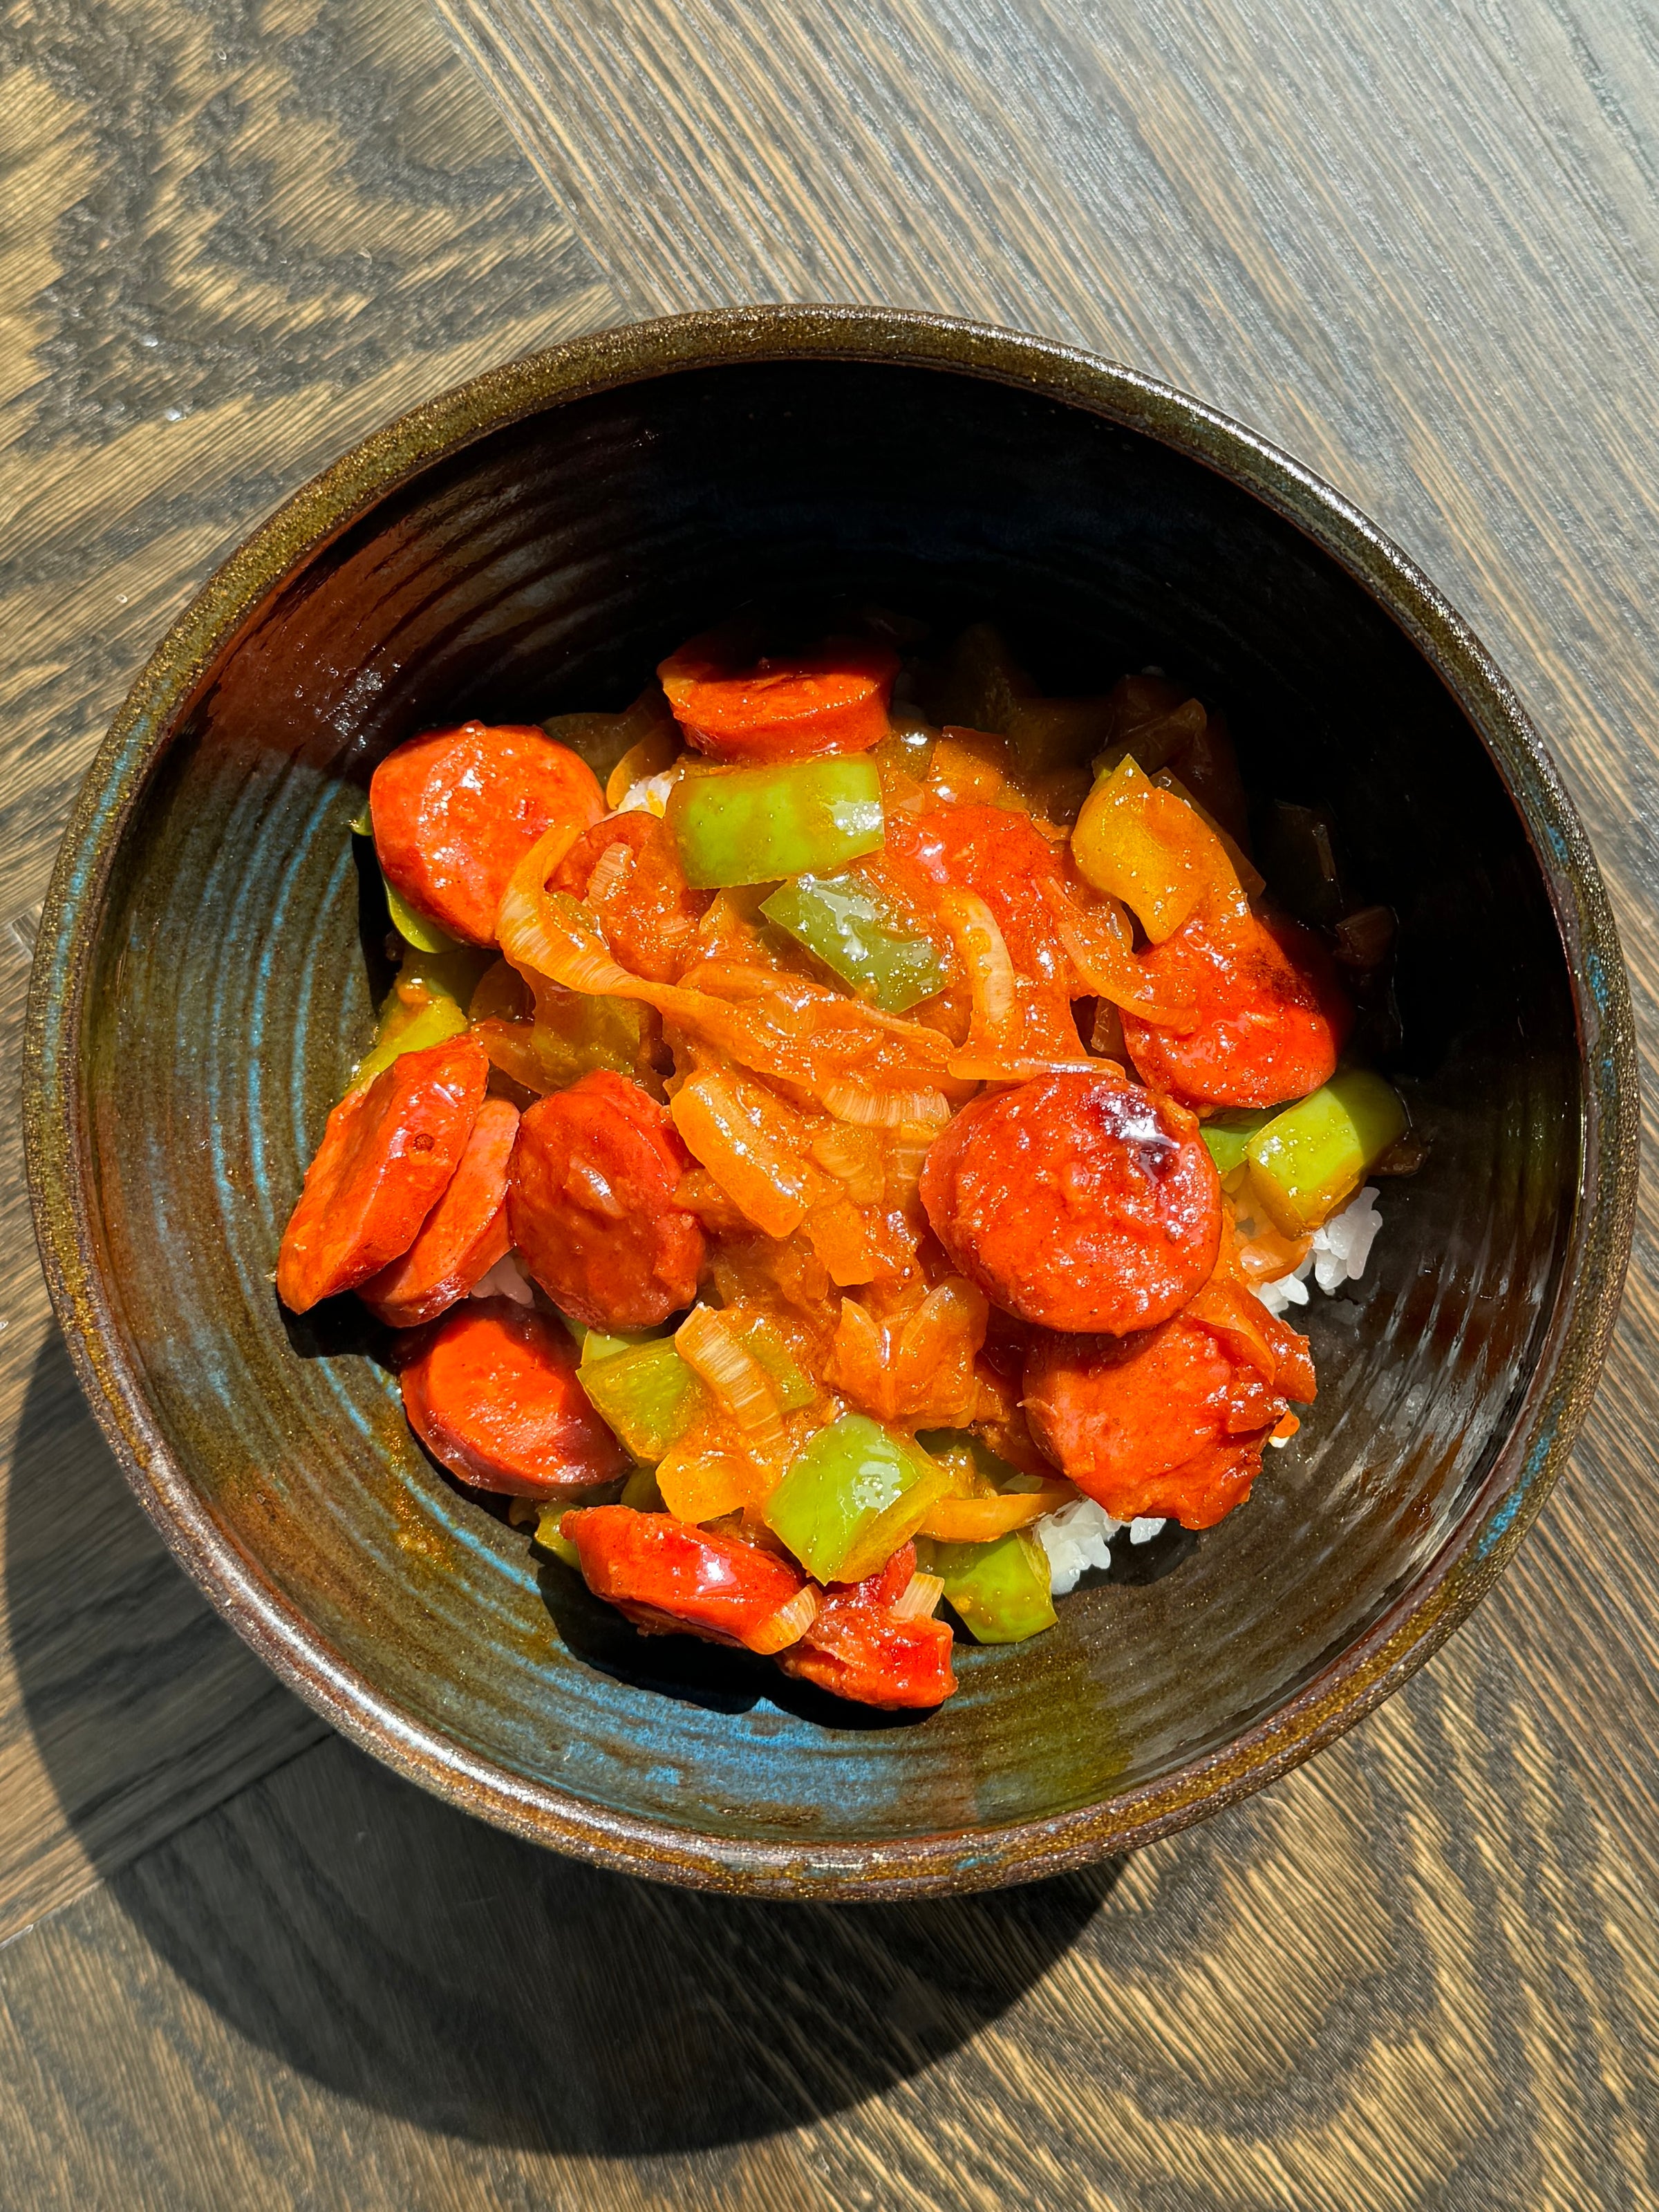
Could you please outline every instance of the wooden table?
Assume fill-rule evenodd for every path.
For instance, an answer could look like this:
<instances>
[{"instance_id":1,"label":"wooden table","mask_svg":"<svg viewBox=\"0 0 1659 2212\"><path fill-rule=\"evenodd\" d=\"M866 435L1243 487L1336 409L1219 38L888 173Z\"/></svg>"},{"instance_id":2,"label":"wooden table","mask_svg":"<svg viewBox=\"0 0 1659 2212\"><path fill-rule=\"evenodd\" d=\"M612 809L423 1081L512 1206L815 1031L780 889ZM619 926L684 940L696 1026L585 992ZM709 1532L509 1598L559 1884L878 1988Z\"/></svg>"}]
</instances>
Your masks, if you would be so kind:
<instances>
[{"instance_id":1,"label":"wooden table","mask_svg":"<svg viewBox=\"0 0 1659 2212\"><path fill-rule=\"evenodd\" d=\"M70 791L136 668L210 567L283 493L387 415L499 358L630 315L755 297L872 299L952 309L1069 338L1166 375L1266 429L1357 499L1424 562L1495 649L1566 772L1613 884L1652 1066L1659 877L1659 33L1640 0L1377 0L1345 9L1289 0L18 0L0 31L0 1060L12 1080L31 928ZM1571 1474L1497 1595L1411 1687L1312 1767L1213 1824L1097 1873L974 1902L836 1912L710 1901L607 1878L515 1844L422 1797L326 1735L192 1595L130 1500L77 1396L33 1264L10 1113L0 1164L0 1404L7 1443L0 1724L0 2204L33 2208L1637 2208L1657 2204L1659 1572L1650 1458L1659 1433L1659 1259L1649 1188L1619 1340Z\"/></svg>"}]
</instances>

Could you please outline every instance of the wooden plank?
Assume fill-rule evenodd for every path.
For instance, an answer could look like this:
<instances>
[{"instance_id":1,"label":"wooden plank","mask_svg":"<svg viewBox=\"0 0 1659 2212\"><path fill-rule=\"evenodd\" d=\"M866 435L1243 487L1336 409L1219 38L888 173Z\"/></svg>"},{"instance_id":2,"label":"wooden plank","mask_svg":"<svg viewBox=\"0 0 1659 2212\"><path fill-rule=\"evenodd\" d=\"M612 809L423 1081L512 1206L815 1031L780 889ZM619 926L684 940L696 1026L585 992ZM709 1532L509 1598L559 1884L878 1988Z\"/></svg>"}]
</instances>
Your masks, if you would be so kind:
<instances>
[{"instance_id":1,"label":"wooden plank","mask_svg":"<svg viewBox=\"0 0 1659 2212\"><path fill-rule=\"evenodd\" d=\"M277 500L386 416L499 359L611 316L609 296L427 11L394 0L280 0L259 18L159 0L125 36L59 0L38 0L0 35L0 711L6 733L0 793L0 1462L5 1465L6 1573L0 1620L0 1936L18 1927L323 1732L183 1582L129 1497L82 1405L47 1309L28 1228L15 1103L27 951L62 815L100 733L164 625L228 549Z\"/></svg>"},{"instance_id":2,"label":"wooden plank","mask_svg":"<svg viewBox=\"0 0 1659 2212\"><path fill-rule=\"evenodd\" d=\"M721 2212L1000 2212L1020 2204L1126 2212L1601 2212L1659 2202L1654 1901L1587 1802L1563 1723L1534 1711L1499 1642L1466 1636L1431 1674L1325 1759L1247 1807L1125 1863L1000 1896L911 1907L794 1908L696 1897L599 1874L509 1840L422 1797L336 1741L303 1755L0 1953L0 2114L9 2200L42 2212L92 2203L172 2212L303 2205L320 2212L455 2212L478 2204Z\"/></svg>"}]
</instances>

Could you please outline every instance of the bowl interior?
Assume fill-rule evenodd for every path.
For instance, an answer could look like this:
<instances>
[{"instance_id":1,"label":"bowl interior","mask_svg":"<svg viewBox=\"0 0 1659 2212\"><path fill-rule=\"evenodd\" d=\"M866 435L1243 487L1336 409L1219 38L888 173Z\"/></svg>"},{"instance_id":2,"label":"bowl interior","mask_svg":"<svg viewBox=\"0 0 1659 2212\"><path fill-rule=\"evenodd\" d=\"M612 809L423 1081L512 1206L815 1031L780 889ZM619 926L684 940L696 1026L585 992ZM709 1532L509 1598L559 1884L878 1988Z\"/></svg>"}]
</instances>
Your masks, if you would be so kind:
<instances>
[{"instance_id":1,"label":"bowl interior","mask_svg":"<svg viewBox=\"0 0 1659 2212\"><path fill-rule=\"evenodd\" d=\"M1566 960L1522 822L1462 710L1392 620L1312 542L1223 477L1146 436L1025 390L908 365L805 361L701 368L553 407L428 471L312 559L228 649L155 771L115 860L88 1002L85 1073L93 1127L94 1263L170 1453L216 1521L331 1655L411 1721L531 1785L715 1840L817 1849L1040 1820L1110 1798L1223 1747L1327 1668L1432 1562L1490 1463L1535 1356L1565 1248L1580 1166L1580 1080ZM949 625L990 615L1006 625L1049 691L1101 690L1125 670L1161 665L1230 714L1256 798L1327 800L1336 811L1352 881L1400 914L1398 1074L1433 1148L1419 1176L1383 1187L1384 1231L1364 1282L1310 1308L1320 1401L1242 1510L1201 1538L1170 1531L1060 1607L1060 1627L1026 1647L959 1652L960 1694L920 1723L838 1709L739 1656L634 1633L413 1446L374 1330L349 1299L296 1323L280 1312L270 1279L278 1237L311 1150L372 1021L368 947L383 927L347 830L377 758L414 730L466 714L514 720L627 702L669 647L754 595L813 600L849 592Z\"/></svg>"}]
</instances>

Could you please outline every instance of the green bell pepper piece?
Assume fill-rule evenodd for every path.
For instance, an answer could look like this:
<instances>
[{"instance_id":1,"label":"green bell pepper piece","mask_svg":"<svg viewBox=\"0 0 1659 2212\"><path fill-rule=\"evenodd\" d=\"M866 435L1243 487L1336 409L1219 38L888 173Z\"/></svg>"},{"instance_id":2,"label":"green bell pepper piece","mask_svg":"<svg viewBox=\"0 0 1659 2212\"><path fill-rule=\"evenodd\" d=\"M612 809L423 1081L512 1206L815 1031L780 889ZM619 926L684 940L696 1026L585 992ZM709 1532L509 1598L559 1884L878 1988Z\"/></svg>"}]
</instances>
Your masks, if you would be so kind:
<instances>
[{"instance_id":1,"label":"green bell pepper piece","mask_svg":"<svg viewBox=\"0 0 1659 2212\"><path fill-rule=\"evenodd\" d=\"M914 1455L901 1441L865 1414L847 1414L816 1434L793 1462L765 1508L768 1525L819 1582L857 1580L873 1571L906 1540L949 1477ZM867 1565L867 1554L901 1524L914 1504L915 1519Z\"/></svg>"},{"instance_id":2,"label":"green bell pepper piece","mask_svg":"<svg viewBox=\"0 0 1659 2212\"><path fill-rule=\"evenodd\" d=\"M918 1545L919 1566L942 1577L945 1597L977 1641L987 1644L1022 1641L1054 1625L1056 1618L1051 1595L1051 1576L1046 1554L1038 1539L1022 1528L988 1543L951 1544L931 1541Z\"/></svg>"},{"instance_id":3,"label":"green bell pepper piece","mask_svg":"<svg viewBox=\"0 0 1659 2212\"><path fill-rule=\"evenodd\" d=\"M1226 1111L1203 1123L1200 1133L1219 1175L1225 1176L1243 1163L1250 1139L1270 1121L1285 1109L1280 1106L1261 1109Z\"/></svg>"},{"instance_id":4,"label":"green bell pepper piece","mask_svg":"<svg viewBox=\"0 0 1659 2212\"><path fill-rule=\"evenodd\" d=\"M896 927L890 908L868 886L848 876L826 878L806 875L786 883L763 904L761 913L812 952L840 978L883 1011L898 1014L944 989L946 975L935 948L927 939L908 936Z\"/></svg>"},{"instance_id":5,"label":"green bell pepper piece","mask_svg":"<svg viewBox=\"0 0 1659 2212\"><path fill-rule=\"evenodd\" d=\"M688 882L699 888L717 888L771 882L801 874L822 874L884 845L884 826L878 771L867 756L840 756L771 765L733 768L692 767L683 773L669 796L666 816Z\"/></svg>"},{"instance_id":6,"label":"green bell pepper piece","mask_svg":"<svg viewBox=\"0 0 1659 2212\"><path fill-rule=\"evenodd\" d=\"M642 1345L661 1341L665 1332L661 1328L613 1333L590 1328L562 1316L581 1348L578 1368L585 1368L616 1358Z\"/></svg>"},{"instance_id":7,"label":"green bell pepper piece","mask_svg":"<svg viewBox=\"0 0 1659 2212\"><path fill-rule=\"evenodd\" d=\"M1024 1476L979 1437L966 1431L944 1430L918 1433L916 1442L932 1458L957 1474L981 1478L995 1492L1035 1487L1041 1479Z\"/></svg>"},{"instance_id":8,"label":"green bell pepper piece","mask_svg":"<svg viewBox=\"0 0 1659 2212\"><path fill-rule=\"evenodd\" d=\"M639 1343L613 1356L580 1363L580 1384L592 1405L636 1460L653 1464L662 1458L707 1407L707 1395L702 1382L676 1350L671 1338Z\"/></svg>"},{"instance_id":9,"label":"green bell pepper piece","mask_svg":"<svg viewBox=\"0 0 1659 2212\"><path fill-rule=\"evenodd\" d=\"M438 955L459 950L462 942L419 915L409 906L383 873L382 878L390 918L394 929L405 942L422 953Z\"/></svg>"},{"instance_id":10,"label":"green bell pepper piece","mask_svg":"<svg viewBox=\"0 0 1659 2212\"><path fill-rule=\"evenodd\" d=\"M563 1535L560 1526L564 1514L572 1509L568 1504L556 1504L544 1510L538 1519L533 1540L538 1548L551 1553L576 1571L581 1571L577 1545Z\"/></svg>"},{"instance_id":11,"label":"green bell pepper piece","mask_svg":"<svg viewBox=\"0 0 1659 2212\"><path fill-rule=\"evenodd\" d=\"M619 1503L635 1510L648 1512L664 1512L667 1510L658 1483L654 1468L648 1466L636 1466L624 1480L618 1499Z\"/></svg>"},{"instance_id":12,"label":"green bell pepper piece","mask_svg":"<svg viewBox=\"0 0 1659 2212\"><path fill-rule=\"evenodd\" d=\"M1340 1073L1317 1091L1276 1115L1249 1139L1246 1148L1251 1185L1279 1227L1291 1236L1303 1235L1321 1224L1357 1190L1368 1170L1404 1134L1408 1125L1404 1105L1389 1084L1375 1073L1356 1070Z\"/></svg>"}]
</instances>

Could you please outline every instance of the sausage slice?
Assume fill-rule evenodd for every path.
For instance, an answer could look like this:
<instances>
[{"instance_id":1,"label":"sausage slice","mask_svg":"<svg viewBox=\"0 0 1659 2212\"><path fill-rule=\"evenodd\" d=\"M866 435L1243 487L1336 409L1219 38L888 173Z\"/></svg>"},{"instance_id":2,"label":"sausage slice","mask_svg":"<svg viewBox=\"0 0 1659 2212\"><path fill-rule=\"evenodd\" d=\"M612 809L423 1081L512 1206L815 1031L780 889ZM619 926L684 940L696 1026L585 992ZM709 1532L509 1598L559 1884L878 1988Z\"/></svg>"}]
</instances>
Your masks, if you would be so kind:
<instances>
[{"instance_id":1,"label":"sausage slice","mask_svg":"<svg viewBox=\"0 0 1659 2212\"><path fill-rule=\"evenodd\" d=\"M791 1563L732 1536L685 1524L666 1514L641 1512L617 1505L576 1510L564 1516L561 1531L577 1548L584 1578L593 1593L610 1602L645 1633L687 1633L707 1640L769 1652L777 1649L775 1616L806 1588L806 1577Z\"/></svg>"},{"instance_id":2,"label":"sausage slice","mask_svg":"<svg viewBox=\"0 0 1659 2212\"><path fill-rule=\"evenodd\" d=\"M471 1300L441 1322L418 1356L401 1370L403 1401L410 1426L432 1455L463 1482L489 1492L537 1498L577 1491L616 1479L629 1464L628 1454L587 1399L578 1378L576 1349L560 1323L508 1298Z\"/></svg>"},{"instance_id":3,"label":"sausage slice","mask_svg":"<svg viewBox=\"0 0 1659 2212\"><path fill-rule=\"evenodd\" d=\"M1288 1409L1282 1387L1295 1376L1298 1387L1312 1387L1305 1340L1281 1329L1295 1352L1271 1378L1227 1336L1182 1315L1156 1328L1124 1337L1046 1337L1027 1356L1023 1403L1032 1432L1054 1463L1115 1518L1168 1517L1194 1529L1212 1526L1247 1496L1260 1469L1264 1440Z\"/></svg>"},{"instance_id":4,"label":"sausage slice","mask_svg":"<svg viewBox=\"0 0 1659 2212\"><path fill-rule=\"evenodd\" d=\"M277 1292L289 1310L301 1314L323 1299L356 1287L408 1250L463 1157L483 1100L489 1064L477 1043L465 1036L401 1055L365 1089L349 1095L333 1109L282 1241L276 1275Z\"/></svg>"},{"instance_id":5,"label":"sausage slice","mask_svg":"<svg viewBox=\"0 0 1659 2212\"><path fill-rule=\"evenodd\" d=\"M455 1174L422 1225L408 1251L360 1285L358 1294L380 1319L396 1328L410 1328L434 1318L468 1292L510 1249L505 1206L507 1169L518 1131L519 1111L508 1100L485 1098Z\"/></svg>"},{"instance_id":6,"label":"sausage slice","mask_svg":"<svg viewBox=\"0 0 1659 2212\"><path fill-rule=\"evenodd\" d=\"M1291 921L1264 922L1249 911L1222 915L1205 906L1162 944L1137 956L1153 981L1197 999L1196 1025L1182 1034L1151 1026L1127 1010L1121 1015L1126 1048L1143 1081L1194 1106L1265 1107L1305 1097L1330 1079L1352 1016L1317 939Z\"/></svg>"},{"instance_id":7,"label":"sausage slice","mask_svg":"<svg viewBox=\"0 0 1659 2212\"><path fill-rule=\"evenodd\" d=\"M473 721L452 728L429 732L398 746L376 769L370 787L370 809L377 856L387 880L417 912L459 939L481 945L493 943L501 898L514 867L555 821L564 819L584 830L601 817L605 805L597 777L584 761L534 726L489 726Z\"/></svg>"},{"instance_id":8,"label":"sausage slice","mask_svg":"<svg viewBox=\"0 0 1659 2212\"><path fill-rule=\"evenodd\" d=\"M1221 1233L1221 1192L1213 1164L1190 1115L1119 1078L1079 1073L1042 1079L975 1100L934 1140L924 1166L920 1191L930 1223L951 1260L995 1304L1026 1321L1061 1331L1124 1333L1150 1327L1175 1313L1213 1271Z\"/></svg>"},{"instance_id":9,"label":"sausage slice","mask_svg":"<svg viewBox=\"0 0 1659 2212\"><path fill-rule=\"evenodd\" d=\"M699 1218L677 1202L677 1186L691 1161L665 1111L637 1085L609 1071L596 1071L535 1103L523 1115L509 1176L507 1202L510 1235L529 1273L562 1310L589 1328L649 1328L692 1304L705 1259L706 1240Z\"/></svg>"}]
</instances>

